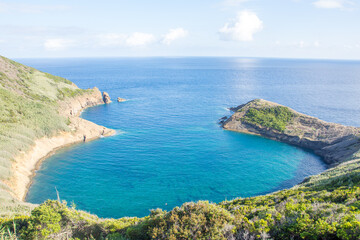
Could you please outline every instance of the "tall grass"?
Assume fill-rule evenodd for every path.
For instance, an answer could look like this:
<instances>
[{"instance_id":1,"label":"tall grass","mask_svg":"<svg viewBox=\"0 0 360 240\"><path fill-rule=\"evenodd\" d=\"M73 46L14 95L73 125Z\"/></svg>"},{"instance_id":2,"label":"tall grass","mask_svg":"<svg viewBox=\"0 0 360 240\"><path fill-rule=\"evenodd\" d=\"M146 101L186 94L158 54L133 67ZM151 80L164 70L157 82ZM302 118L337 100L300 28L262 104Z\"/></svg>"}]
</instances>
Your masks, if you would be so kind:
<instances>
[{"instance_id":1,"label":"tall grass","mask_svg":"<svg viewBox=\"0 0 360 240\"><path fill-rule=\"evenodd\" d=\"M0 56L0 180L7 180L11 175L11 163L15 156L21 152L26 151L33 145L36 139L46 136L52 136L60 131L68 131L68 119L58 114L58 101L68 98L74 97L90 91L77 88L73 83L66 79L41 72L33 68L28 67L21 64ZM0 199L6 195L4 188L0 186Z\"/></svg>"}]
</instances>

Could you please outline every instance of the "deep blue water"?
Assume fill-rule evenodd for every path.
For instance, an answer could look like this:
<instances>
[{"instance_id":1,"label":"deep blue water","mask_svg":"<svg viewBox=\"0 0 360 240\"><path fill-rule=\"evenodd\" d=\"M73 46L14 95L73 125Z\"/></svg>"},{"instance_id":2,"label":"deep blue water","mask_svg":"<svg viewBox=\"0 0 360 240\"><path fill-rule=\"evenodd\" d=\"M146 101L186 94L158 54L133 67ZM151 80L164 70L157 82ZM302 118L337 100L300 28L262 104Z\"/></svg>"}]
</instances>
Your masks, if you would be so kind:
<instances>
[{"instance_id":1,"label":"deep blue water","mask_svg":"<svg viewBox=\"0 0 360 240\"><path fill-rule=\"evenodd\" d=\"M262 98L289 106L298 111L329 121L360 127L360 62L350 61L221 58L109 58L105 59L20 59L21 62L47 72L68 78L82 88L97 87L108 92L112 98L123 97L130 101L94 107L85 111L82 116L91 121L118 130L118 135L72 146L61 150L43 163L35 178L27 197L30 202L39 203L49 198L56 199L56 186L61 198L70 202L74 201L79 208L104 217L144 216L149 214L149 209L157 208L170 209L187 201L208 200L215 202L266 193L276 190L290 187L302 181L304 177L321 172L326 168L320 158L307 151L285 144L255 136L224 131L216 124L220 117L231 114L226 107L236 106L256 98Z\"/></svg>"}]
</instances>

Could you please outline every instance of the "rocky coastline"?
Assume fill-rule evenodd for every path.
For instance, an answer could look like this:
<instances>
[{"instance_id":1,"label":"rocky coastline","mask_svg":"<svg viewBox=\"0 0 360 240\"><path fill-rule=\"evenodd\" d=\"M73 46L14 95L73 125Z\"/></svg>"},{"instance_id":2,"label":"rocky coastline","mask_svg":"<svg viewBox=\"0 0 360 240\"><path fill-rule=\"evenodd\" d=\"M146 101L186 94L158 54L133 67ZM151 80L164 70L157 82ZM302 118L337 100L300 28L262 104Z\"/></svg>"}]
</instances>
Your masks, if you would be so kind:
<instances>
[{"instance_id":1,"label":"rocky coastline","mask_svg":"<svg viewBox=\"0 0 360 240\"><path fill-rule=\"evenodd\" d=\"M279 141L307 149L313 150L315 154L321 156L325 162L331 166L337 165L352 160L360 159L360 128L345 126L339 124L326 122L310 116L297 112L293 109L287 108L293 115L293 119L288 123L283 131L281 131L271 128L246 120L249 109L265 109L277 107L282 105L261 99L257 99L231 109L234 113L232 116L226 119L222 118L220 124L224 129L239 132L259 135L271 139Z\"/></svg>"},{"instance_id":2,"label":"rocky coastline","mask_svg":"<svg viewBox=\"0 0 360 240\"><path fill-rule=\"evenodd\" d=\"M39 168L42 161L53 154L59 149L73 144L85 141L90 141L98 138L102 136L110 136L116 134L115 130L109 129L86 120L79 117L82 111L89 107L104 104L103 97L98 88L93 88L92 91L83 94L72 98L69 98L59 102L59 114L68 118L70 131L68 132L61 132L52 137L45 137L36 140L32 148L28 151L19 153L19 155L15 157L12 166L12 176L4 182L9 188L11 194L16 200L24 201L29 187L37 169Z\"/></svg>"}]
</instances>

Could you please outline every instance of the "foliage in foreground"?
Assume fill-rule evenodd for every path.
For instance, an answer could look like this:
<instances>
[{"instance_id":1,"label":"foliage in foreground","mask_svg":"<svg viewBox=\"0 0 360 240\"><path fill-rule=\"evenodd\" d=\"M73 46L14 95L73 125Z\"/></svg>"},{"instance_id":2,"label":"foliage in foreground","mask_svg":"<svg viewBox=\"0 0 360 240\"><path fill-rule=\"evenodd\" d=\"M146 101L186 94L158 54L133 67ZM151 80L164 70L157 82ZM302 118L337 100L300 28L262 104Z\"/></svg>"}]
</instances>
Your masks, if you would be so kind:
<instances>
[{"instance_id":1,"label":"foliage in foreground","mask_svg":"<svg viewBox=\"0 0 360 240\"><path fill-rule=\"evenodd\" d=\"M248 198L242 198L215 204L204 201L187 203L168 212L159 209L151 211L149 216L142 218L101 219L93 215L77 210L73 207L67 207L65 203L49 200L33 210L31 216L20 216L13 219L0 219L0 235L5 239L63 239L71 238L86 239L245 239L343 239L347 240L360 239L360 161L337 167L320 175L312 177L294 188L263 196Z\"/></svg>"},{"instance_id":2,"label":"foliage in foreground","mask_svg":"<svg viewBox=\"0 0 360 240\"><path fill-rule=\"evenodd\" d=\"M294 113L286 107L280 106L275 106L277 107L255 108L250 108L242 119L242 121L246 121L246 122L277 130L281 132L283 132L288 124L289 123L291 122L294 117Z\"/></svg>"}]
</instances>

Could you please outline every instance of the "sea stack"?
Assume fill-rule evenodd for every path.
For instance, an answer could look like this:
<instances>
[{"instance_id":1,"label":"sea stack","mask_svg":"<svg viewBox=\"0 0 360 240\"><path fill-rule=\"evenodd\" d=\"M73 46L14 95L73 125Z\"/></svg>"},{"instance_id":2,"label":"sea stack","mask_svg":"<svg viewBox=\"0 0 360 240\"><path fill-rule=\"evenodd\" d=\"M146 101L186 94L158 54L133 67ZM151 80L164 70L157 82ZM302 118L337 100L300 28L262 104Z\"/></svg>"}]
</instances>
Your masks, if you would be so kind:
<instances>
[{"instance_id":1,"label":"sea stack","mask_svg":"<svg viewBox=\"0 0 360 240\"><path fill-rule=\"evenodd\" d=\"M117 98L117 102L123 102L127 100L119 97Z\"/></svg>"},{"instance_id":2,"label":"sea stack","mask_svg":"<svg viewBox=\"0 0 360 240\"><path fill-rule=\"evenodd\" d=\"M103 92L103 100L105 104L108 104L112 102L110 97L108 93L107 92Z\"/></svg>"}]
</instances>

